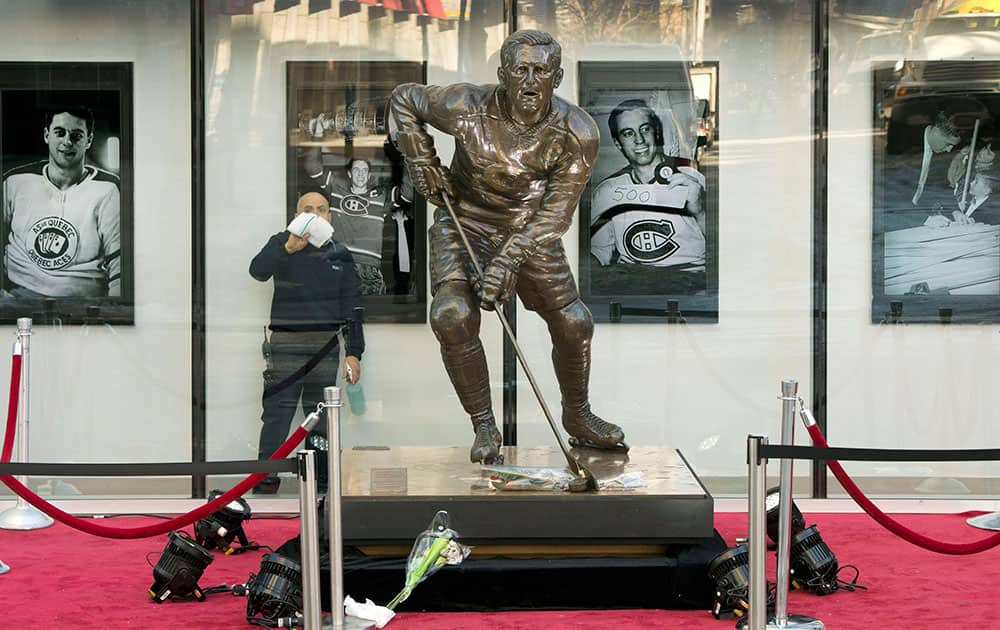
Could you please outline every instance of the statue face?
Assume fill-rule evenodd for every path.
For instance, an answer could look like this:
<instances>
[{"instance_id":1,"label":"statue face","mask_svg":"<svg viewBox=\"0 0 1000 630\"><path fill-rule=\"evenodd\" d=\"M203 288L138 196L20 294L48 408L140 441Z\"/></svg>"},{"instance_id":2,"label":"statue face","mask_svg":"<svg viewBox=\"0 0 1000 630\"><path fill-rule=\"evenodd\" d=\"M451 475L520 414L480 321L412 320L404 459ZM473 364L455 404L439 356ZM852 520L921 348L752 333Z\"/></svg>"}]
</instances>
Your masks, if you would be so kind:
<instances>
[{"instance_id":1,"label":"statue face","mask_svg":"<svg viewBox=\"0 0 1000 630\"><path fill-rule=\"evenodd\" d=\"M498 71L498 77L506 92L505 98L508 110L515 119L537 120L539 114L547 112L555 89L562 82L563 70L557 66L553 66L550 62L551 53L547 46L536 46L522 45L517 48L510 67L501 67Z\"/></svg>"}]
</instances>

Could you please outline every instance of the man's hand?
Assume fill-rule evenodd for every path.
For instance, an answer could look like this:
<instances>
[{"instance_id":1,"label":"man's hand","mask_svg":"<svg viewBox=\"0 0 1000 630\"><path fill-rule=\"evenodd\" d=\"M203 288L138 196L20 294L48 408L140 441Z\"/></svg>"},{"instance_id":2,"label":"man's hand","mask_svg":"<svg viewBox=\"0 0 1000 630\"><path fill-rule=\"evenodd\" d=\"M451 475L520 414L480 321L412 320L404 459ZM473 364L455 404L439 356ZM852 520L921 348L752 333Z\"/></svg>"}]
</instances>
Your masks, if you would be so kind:
<instances>
[{"instance_id":1,"label":"man's hand","mask_svg":"<svg viewBox=\"0 0 1000 630\"><path fill-rule=\"evenodd\" d=\"M453 199L454 195L449 169L441 164L438 158L428 161L415 163L409 160L406 161L409 174L415 189L423 195L433 204L439 206L444 206L442 192L446 194Z\"/></svg>"},{"instance_id":2,"label":"man's hand","mask_svg":"<svg viewBox=\"0 0 1000 630\"><path fill-rule=\"evenodd\" d=\"M952 212L953 222L959 225L968 225L972 224L976 222L972 217L968 216L960 210L956 210Z\"/></svg>"},{"instance_id":3,"label":"man's hand","mask_svg":"<svg viewBox=\"0 0 1000 630\"><path fill-rule=\"evenodd\" d=\"M288 238L284 246L286 252L290 255L294 254L304 249L308 242L310 234L307 232L301 237L290 233Z\"/></svg>"},{"instance_id":4,"label":"man's hand","mask_svg":"<svg viewBox=\"0 0 1000 630\"><path fill-rule=\"evenodd\" d=\"M361 364L359 359L354 356L347 356L345 359L345 364L342 372L342 376L345 381L351 384L355 384L359 382L361 374Z\"/></svg>"},{"instance_id":5,"label":"man's hand","mask_svg":"<svg viewBox=\"0 0 1000 630\"><path fill-rule=\"evenodd\" d=\"M683 172L675 172L668 178L667 189L673 189L682 186L686 187L686 205L692 213L696 213L701 207L702 187L698 181L693 177Z\"/></svg>"},{"instance_id":6,"label":"man's hand","mask_svg":"<svg viewBox=\"0 0 1000 630\"><path fill-rule=\"evenodd\" d=\"M513 296L515 290L517 275L514 265L504 257L498 256L487 265L483 272L483 277L474 282L474 288L480 299L480 306L486 310L494 310Z\"/></svg>"}]
</instances>

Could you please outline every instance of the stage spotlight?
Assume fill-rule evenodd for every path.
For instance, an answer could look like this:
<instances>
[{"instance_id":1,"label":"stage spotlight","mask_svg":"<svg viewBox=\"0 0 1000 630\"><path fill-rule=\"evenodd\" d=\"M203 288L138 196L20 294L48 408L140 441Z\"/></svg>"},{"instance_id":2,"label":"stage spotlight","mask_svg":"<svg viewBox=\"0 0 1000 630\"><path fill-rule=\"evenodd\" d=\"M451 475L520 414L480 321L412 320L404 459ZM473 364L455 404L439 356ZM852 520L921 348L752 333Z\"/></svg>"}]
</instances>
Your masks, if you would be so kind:
<instances>
[{"instance_id":1,"label":"stage spotlight","mask_svg":"<svg viewBox=\"0 0 1000 630\"><path fill-rule=\"evenodd\" d=\"M217 549L225 552L229 555L250 548L250 543L243 528L243 523L251 518L251 509L246 500L241 497L231 502L218 511L196 522L195 527L196 542L208 549ZM208 497L208 503L225 493L216 489L211 492ZM238 539L242 548L234 550L230 547L234 539Z\"/></svg>"},{"instance_id":2,"label":"stage spotlight","mask_svg":"<svg viewBox=\"0 0 1000 630\"><path fill-rule=\"evenodd\" d=\"M708 565L708 576L715 584L715 597L711 613L718 619L725 619L744 616L749 609L749 550L746 543L741 543L715 557ZM775 584L767 580L767 589L766 605L769 613L773 612L775 601Z\"/></svg>"},{"instance_id":3,"label":"stage spotlight","mask_svg":"<svg viewBox=\"0 0 1000 630\"><path fill-rule=\"evenodd\" d=\"M270 553L263 556L259 573L255 575L251 574L246 586L247 595L246 620L252 625L276 627L280 619L293 618L301 614L303 609L301 568L300 564L276 553Z\"/></svg>"},{"instance_id":4,"label":"stage spotlight","mask_svg":"<svg viewBox=\"0 0 1000 630\"><path fill-rule=\"evenodd\" d=\"M790 565L793 586L809 590L819 595L829 594L837 590L840 586L837 576L838 572L838 563L835 556L826 543L822 539L815 524L792 536L791 545Z\"/></svg>"},{"instance_id":5,"label":"stage spotlight","mask_svg":"<svg viewBox=\"0 0 1000 630\"><path fill-rule=\"evenodd\" d=\"M708 576L715 584L715 595L712 612L716 619L727 619L737 616L742 616L748 608L749 560L748 548L746 544L740 544L735 547L723 552L714 558L708 565Z\"/></svg>"},{"instance_id":6,"label":"stage spotlight","mask_svg":"<svg viewBox=\"0 0 1000 630\"><path fill-rule=\"evenodd\" d=\"M168 542L159 560L153 570L154 582L148 591L156 604L171 599L195 599L202 602L205 598L205 594L199 586L198 581L205 569L214 559L211 553L191 539L190 535L182 531L168 534Z\"/></svg>"},{"instance_id":7,"label":"stage spotlight","mask_svg":"<svg viewBox=\"0 0 1000 630\"><path fill-rule=\"evenodd\" d=\"M774 548L780 536L780 489L776 486L767 491L765 498L766 520L766 531L767 535L775 544L768 547ZM805 528L805 523L804 516L792 500L791 505L791 528L790 532L793 537Z\"/></svg>"}]
</instances>

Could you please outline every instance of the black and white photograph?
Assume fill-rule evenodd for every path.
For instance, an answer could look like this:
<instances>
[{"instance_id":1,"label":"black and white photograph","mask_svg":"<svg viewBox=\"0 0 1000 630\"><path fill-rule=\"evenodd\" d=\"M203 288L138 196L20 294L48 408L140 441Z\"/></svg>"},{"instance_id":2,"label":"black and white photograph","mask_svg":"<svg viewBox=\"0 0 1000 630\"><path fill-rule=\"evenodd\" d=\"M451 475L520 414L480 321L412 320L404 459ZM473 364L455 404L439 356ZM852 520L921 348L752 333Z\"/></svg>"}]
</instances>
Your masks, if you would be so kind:
<instances>
[{"instance_id":1,"label":"black and white photograph","mask_svg":"<svg viewBox=\"0 0 1000 630\"><path fill-rule=\"evenodd\" d=\"M424 83L425 65L415 62L311 62L288 62L288 219L294 214L297 200L307 192L319 192L329 201L334 240L346 246L352 255L359 282L367 322L426 322L426 245L426 202L415 193L404 168L402 156L389 136L387 112L391 92L399 83Z\"/></svg>"},{"instance_id":2,"label":"black and white photograph","mask_svg":"<svg viewBox=\"0 0 1000 630\"><path fill-rule=\"evenodd\" d=\"M0 172L2 176L2 223L0 227L3 272L0 299L0 322L13 323L19 317L32 317L36 323L89 323L132 324L134 320L134 293L132 263L132 66L128 63L11 63L0 63Z\"/></svg>"},{"instance_id":3,"label":"black and white photograph","mask_svg":"<svg viewBox=\"0 0 1000 630\"><path fill-rule=\"evenodd\" d=\"M579 67L580 103L596 121L602 138L595 170L580 202L580 290L596 321L682 321L712 323L718 322L718 162L716 149L718 64L696 65L679 62L580 62Z\"/></svg>"},{"instance_id":4,"label":"black and white photograph","mask_svg":"<svg viewBox=\"0 0 1000 630\"><path fill-rule=\"evenodd\" d=\"M1000 169L995 156L1000 99L993 82L976 82L978 76L991 76L992 62L962 61L930 61L921 63L917 71L901 76L898 67L877 67L874 71L876 127L885 133L875 134L873 222L873 322L948 323L982 323L1000 320L1000 195L993 195L1000 184Z\"/></svg>"}]
</instances>

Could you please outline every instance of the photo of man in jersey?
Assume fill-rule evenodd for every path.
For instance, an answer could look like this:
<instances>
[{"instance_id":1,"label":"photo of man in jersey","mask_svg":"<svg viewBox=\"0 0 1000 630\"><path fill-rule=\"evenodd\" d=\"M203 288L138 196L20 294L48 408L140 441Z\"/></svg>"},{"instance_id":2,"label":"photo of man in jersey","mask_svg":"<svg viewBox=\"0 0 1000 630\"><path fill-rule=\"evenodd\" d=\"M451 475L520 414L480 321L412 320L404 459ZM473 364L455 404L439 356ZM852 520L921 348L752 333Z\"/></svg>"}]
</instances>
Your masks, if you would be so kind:
<instances>
[{"instance_id":1,"label":"photo of man in jersey","mask_svg":"<svg viewBox=\"0 0 1000 630\"><path fill-rule=\"evenodd\" d=\"M389 139L387 114L390 92L400 83L424 81L425 69L419 62L332 62L297 61L288 63L288 170L288 210L303 193L318 192L325 196L331 208L335 239L349 248L355 264L367 320L373 322L426 322L426 279L422 271L426 254L426 204L413 194L398 151Z\"/></svg>"},{"instance_id":2,"label":"photo of man in jersey","mask_svg":"<svg viewBox=\"0 0 1000 630\"><path fill-rule=\"evenodd\" d=\"M585 61L578 66L579 102L598 124L601 144L592 177L580 200L579 239L579 271L581 295L599 322L718 322L718 220L718 143L709 143L703 129L710 125L714 139L717 129L719 67L714 61L697 64L684 61Z\"/></svg>"},{"instance_id":3,"label":"photo of man in jersey","mask_svg":"<svg viewBox=\"0 0 1000 630\"><path fill-rule=\"evenodd\" d=\"M591 254L601 266L622 265L657 268L660 287L669 284L673 292L692 294L705 289L705 269L706 249L704 193L706 180L693 160L682 155L680 132L670 111L665 111L662 119L644 99L625 99L609 113L607 122L614 144L627 161L625 166L603 179L593 190L590 209L591 231Z\"/></svg>"},{"instance_id":4,"label":"photo of man in jersey","mask_svg":"<svg viewBox=\"0 0 1000 630\"><path fill-rule=\"evenodd\" d=\"M362 295L385 295L387 291L386 277L392 275L392 251L385 257L386 227L392 228L390 233L394 240L397 236L395 216L405 221L403 207L411 201L404 197L401 187L393 186L391 181L373 178L372 162L362 158L348 160L344 175L339 175L335 169L323 168L311 175L317 187L328 196L332 215L331 222L338 240L348 248L354 258ZM404 231L403 247L407 247Z\"/></svg>"},{"instance_id":5,"label":"photo of man in jersey","mask_svg":"<svg viewBox=\"0 0 1000 630\"><path fill-rule=\"evenodd\" d=\"M47 159L30 161L12 167L3 174L4 294L18 298L67 297L121 297L121 196L119 179L116 174L89 161L88 154L95 142L95 115L86 105L52 105L44 114L44 124L34 129L47 148ZM4 164L21 160L7 152L7 131L5 127L4 140ZM110 161L117 162L117 154Z\"/></svg>"}]
</instances>

